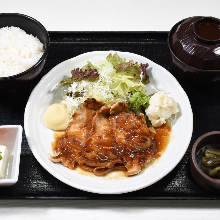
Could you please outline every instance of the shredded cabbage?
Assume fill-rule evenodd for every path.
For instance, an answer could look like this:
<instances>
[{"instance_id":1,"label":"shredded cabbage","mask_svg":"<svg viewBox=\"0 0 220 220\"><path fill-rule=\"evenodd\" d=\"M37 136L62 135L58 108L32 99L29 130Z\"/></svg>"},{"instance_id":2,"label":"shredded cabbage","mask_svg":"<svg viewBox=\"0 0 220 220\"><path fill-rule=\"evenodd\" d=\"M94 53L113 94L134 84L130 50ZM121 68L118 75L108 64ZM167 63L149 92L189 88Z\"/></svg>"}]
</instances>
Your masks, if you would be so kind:
<instances>
[{"instance_id":1,"label":"shredded cabbage","mask_svg":"<svg viewBox=\"0 0 220 220\"><path fill-rule=\"evenodd\" d=\"M146 96L146 86L141 82L141 78L140 76L141 72L139 64L132 61L127 62L125 58L119 57L117 53L113 54L110 53L105 60L101 60L93 63L89 62L80 69L84 72L88 67L98 69L99 77L95 80L76 80L72 78L68 78L62 81L58 84L66 87L66 97L64 97L63 103L67 105L67 109L71 109L70 105L72 105L72 111L76 111L76 103L78 103L78 107L82 104L85 99L91 97L95 98L98 100L108 103L115 102L121 100L127 101L131 110L137 112L135 113L141 112L140 109L148 104L148 96ZM77 93L77 96L73 95ZM72 100L70 99L74 100L74 105Z\"/></svg>"}]
</instances>

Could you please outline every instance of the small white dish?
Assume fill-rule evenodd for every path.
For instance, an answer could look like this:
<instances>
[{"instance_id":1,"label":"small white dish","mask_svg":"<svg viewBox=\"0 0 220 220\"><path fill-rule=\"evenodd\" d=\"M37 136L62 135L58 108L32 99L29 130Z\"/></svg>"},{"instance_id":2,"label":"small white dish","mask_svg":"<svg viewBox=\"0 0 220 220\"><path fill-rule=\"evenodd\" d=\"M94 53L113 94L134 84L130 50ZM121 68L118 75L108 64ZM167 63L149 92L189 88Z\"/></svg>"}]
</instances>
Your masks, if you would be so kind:
<instances>
[{"instance_id":1,"label":"small white dish","mask_svg":"<svg viewBox=\"0 0 220 220\"><path fill-rule=\"evenodd\" d=\"M6 174L5 178L1 179L0 180L0 187L3 186L9 186L15 184L18 180L19 171L20 159L21 148L22 136L22 126L18 125L6 125L4 126L0 126L0 144L3 145L7 146L9 152L8 163L6 170Z\"/></svg>"},{"instance_id":2,"label":"small white dish","mask_svg":"<svg viewBox=\"0 0 220 220\"><path fill-rule=\"evenodd\" d=\"M96 51L85 53L63 62L54 67L47 75L45 75L34 89L27 103L24 118L24 126L27 139L30 147L35 157L38 161L48 172L61 181L73 187L86 191L103 194L117 194L129 192L141 189L145 187L149 186L158 181L170 172L179 163L186 151L190 142L193 128L193 116L189 100L186 94L173 75L161 66L142 56L128 52L112 51ZM52 91L56 84L62 80L64 76L71 76L71 70L74 68L79 67L87 63L87 61L91 61L105 58L110 52L112 53L117 52L119 56L141 63L148 63L152 70L149 74L151 85L159 90L164 91L171 95L178 103L181 111L181 113L177 120L172 126L171 139L163 155L153 164L139 174L131 177L115 179L107 179L103 177L92 176L84 175L76 170L69 169L60 164L53 163L49 158L49 154L51 151L51 143L54 139L53 132L45 127L42 119L44 111L54 101L54 93Z\"/></svg>"}]
</instances>

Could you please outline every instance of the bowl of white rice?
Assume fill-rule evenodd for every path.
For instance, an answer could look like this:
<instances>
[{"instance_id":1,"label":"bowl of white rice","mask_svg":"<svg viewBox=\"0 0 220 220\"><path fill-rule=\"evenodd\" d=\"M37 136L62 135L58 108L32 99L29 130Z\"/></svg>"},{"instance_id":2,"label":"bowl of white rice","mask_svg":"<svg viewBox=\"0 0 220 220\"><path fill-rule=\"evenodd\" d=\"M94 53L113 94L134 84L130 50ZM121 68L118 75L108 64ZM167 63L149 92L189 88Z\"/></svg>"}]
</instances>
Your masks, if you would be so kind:
<instances>
[{"instance_id":1,"label":"bowl of white rice","mask_svg":"<svg viewBox=\"0 0 220 220\"><path fill-rule=\"evenodd\" d=\"M48 51L49 43L49 36L47 31L43 25L35 19L30 17L26 15L15 13L1 13L0 16L0 89L11 88L24 88L28 87L31 83L41 72L43 68L46 61Z\"/></svg>"}]
</instances>

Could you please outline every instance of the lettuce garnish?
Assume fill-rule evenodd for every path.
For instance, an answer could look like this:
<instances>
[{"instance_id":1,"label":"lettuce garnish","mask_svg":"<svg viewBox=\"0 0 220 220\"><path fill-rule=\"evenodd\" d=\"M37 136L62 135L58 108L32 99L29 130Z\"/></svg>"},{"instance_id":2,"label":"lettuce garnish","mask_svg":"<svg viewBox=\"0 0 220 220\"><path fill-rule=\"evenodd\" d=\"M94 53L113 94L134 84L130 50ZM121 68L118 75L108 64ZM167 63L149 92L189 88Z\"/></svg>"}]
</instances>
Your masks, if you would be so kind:
<instances>
[{"instance_id":1,"label":"lettuce garnish","mask_svg":"<svg viewBox=\"0 0 220 220\"><path fill-rule=\"evenodd\" d=\"M144 109L145 110L149 104L150 96L147 96L146 93L145 93L141 91L137 91L133 93L132 93L129 98L128 101L128 105L130 109L131 110L138 114L139 113L145 113Z\"/></svg>"},{"instance_id":2,"label":"lettuce garnish","mask_svg":"<svg viewBox=\"0 0 220 220\"><path fill-rule=\"evenodd\" d=\"M89 61L87 61L89 62L80 69L81 71L85 71L89 68L94 69L99 69Z\"/></svg>"},{"instance_id":3,"label":"lettuce garnish","mask_svg":"<svg viewBox=\"0 0 220 220\"><path fill-rule=\"evenodd\" d=\"M90 62L89 62L81 68L76 68L71 71L72 75L72 77L71 78L67 78L61 81L58 85L59 86L71 86L72 83L77 81L86 80L91 81L95 81L97 80L99 75L96 67Z\"/></svg>"},{"instance_id":4,"label":"lettuce garnish","mask_svg":"<svg viewBox=\"0 0 220 220\"><path fill-rule=\"evenodd\" d=\"M145 85L142 83L141 78L141 65L132 61L126 61L126 59L119 57L117 53L116 52L113 56L111 53L106 57L106 60L112 64L115 70L115 72L111 73L112 82L110 83L110 87L113 93L116 97L120 97L127 98L129 94L129 93L137 91L145 92L146 93L145 89Z\"/></svg>"},{"instance_id":5,"label":"lettuce garnish","mask_svg":"<svg viewBox=\"0 0 220 220\"><path fill-rule=\"evenodd\" d=\"M89 62L81 68L76 68L71 71L72 77L65 79L60 82L58 86L65 86L67 89L66 96L75 100L77 99L80 105L85 98L92 97L104 102L109 103L115 102L121 100L125 100L129 106L130 109L138 114L141 112L145 113L144 111L149 103L149 96L146 95L146 88L145 84L149 81L147 74L147 70L148 64L136 63L132 60L128 61L124 58L120 57L117 53L112 54L110 53L105 60L98 60L93 63ZM78 93L83 95L79 97L76 96Z\"/></svg>"},{"instance_id":6,"label":"lettuce garnish","mask_svg":"<svg viewBox=\"0 0 220 220\"><path fill-rule=\"evenodd\" d=\"M56 85L59 87L60 86L64 86L68 87L71 86L72 83L76 81L74 78L67 78L65 79L58 83L60 84Z\"/></svg>"},{"instance_id":7,"label":"lettuce garnish","mask_svg":"<svg viewBox=\"0 0 220 220\"><path fill-rule=\"evenodd\" d=\"M119 57L117 53L113 54L112 56L111 52L106 58L107 61L111 63L116 70L119 68L120 64L125 63L126 61L126 59L124 58Z\"/></svg>"},{"instance_id":8,"label":"lettuce garnish","mask_svg":"<svg viewBox=\"0 0 220 220\"><path fill-rule=\"evenodd\" d=\"M140 76L141 72L140 69L140 65L137 63L132 62L134 61L129 61L127 62L125 58L120 58L116 52L113 56L111 53L106 57L106 60L111 63L116 71L116 73L131 76L135 80L140 80Z\"/></svg>"},{"instance_id":9,"label":"lettuce garnish","mask_svg":"<svg viewBox=\"0 0 220 220\"><path fill-rule=\"evenodd\" d=\"M145 91L145 86L138 80L134 79L134 77L124 74L112 73L111 75L112 79L115 79L110 83L110 87L113 93L116 97L121 97L126 98L129 94L130 92L139 91Z\"/></svg>"}]
</instances>

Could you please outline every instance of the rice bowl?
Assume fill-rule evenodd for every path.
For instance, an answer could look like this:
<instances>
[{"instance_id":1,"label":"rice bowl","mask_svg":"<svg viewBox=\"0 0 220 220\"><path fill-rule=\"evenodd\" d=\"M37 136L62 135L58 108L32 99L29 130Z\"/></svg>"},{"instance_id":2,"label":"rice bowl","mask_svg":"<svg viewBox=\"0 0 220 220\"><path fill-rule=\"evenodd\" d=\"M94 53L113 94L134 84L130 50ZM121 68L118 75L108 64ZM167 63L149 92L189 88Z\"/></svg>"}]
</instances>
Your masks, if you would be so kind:
<instances>
[{"instance_id":1,"label":"rice bowl","mask_svg":"<svg viewBox=\"0 0 220 220\"><path fill-rule=\"evenodd\" d=\"M38 38L28 34L23 30L17 27L6 27L0 28L0 77L6 77L14 75L23 72L28 69L36 63L40 59L43 54L43 45Z\"/></svg>"}]
</instances>

